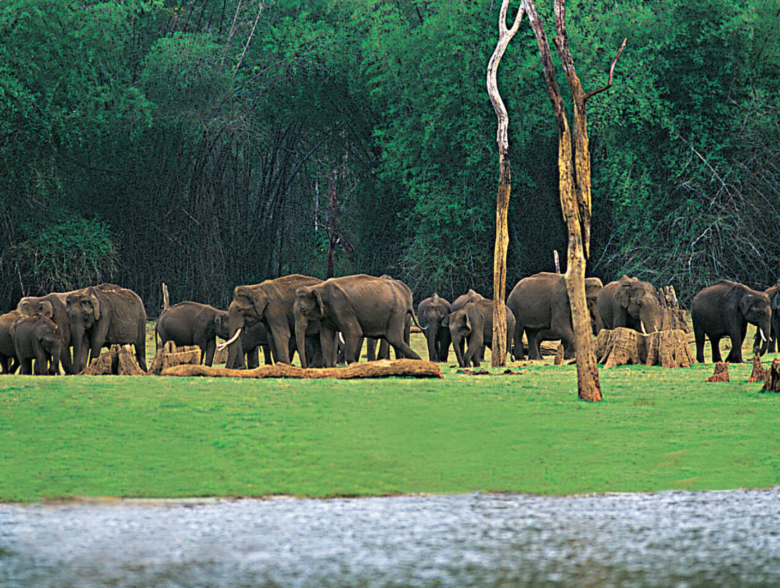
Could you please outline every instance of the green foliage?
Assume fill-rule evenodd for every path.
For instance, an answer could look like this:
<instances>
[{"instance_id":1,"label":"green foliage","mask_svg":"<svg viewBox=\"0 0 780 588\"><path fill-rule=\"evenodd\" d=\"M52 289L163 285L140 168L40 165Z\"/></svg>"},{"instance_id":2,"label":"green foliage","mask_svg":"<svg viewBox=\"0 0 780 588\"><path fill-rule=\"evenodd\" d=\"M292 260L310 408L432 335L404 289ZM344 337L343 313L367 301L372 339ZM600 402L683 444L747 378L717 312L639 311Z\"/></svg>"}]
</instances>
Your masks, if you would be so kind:
<instances>
[{"instance_id":1,"label":"green foliage","mask_svg":"<svg viewBox=\"0 0 780 588\"><path fill-rule=\"evenodd\" d=\"M12 247L6 252L4 261L12 265L23 284L28 284L28 289L44 293L55 291L64 292L97 283L110 281L117 269L118 253L115 243L115 239L106 226L96 219L88 220L79 217L67 219L57 224L40 227L26 240Z\"/></svg>"}]
</instances>

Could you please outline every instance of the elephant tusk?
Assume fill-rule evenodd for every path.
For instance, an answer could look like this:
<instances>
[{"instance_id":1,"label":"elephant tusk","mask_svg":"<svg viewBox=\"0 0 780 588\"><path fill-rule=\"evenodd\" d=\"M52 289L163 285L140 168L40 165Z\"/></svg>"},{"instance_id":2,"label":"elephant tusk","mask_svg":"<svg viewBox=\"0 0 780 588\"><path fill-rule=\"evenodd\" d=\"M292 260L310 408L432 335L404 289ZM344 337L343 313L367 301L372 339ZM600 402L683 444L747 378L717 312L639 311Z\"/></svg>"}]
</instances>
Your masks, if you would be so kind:
<instances>
[{"instance_id":1,"label":"elephant tusk","mask_svg":"<svg viewBox=\"0 0 780 588\"><path fill-rule=\"evenodd\" d=\"M648 334L646 330L643 322L640 322L641 328L642 328L642 332L645 336L646 335Z\"/></svg>"},{"instance_id":2,"label":"elephant tusk","mask_svg":"<svg viewBox=\"0 0 780 588\"><path fill-rule=\"evenodd\" d=\"M243 329L239 328L234 335L234 336L227 341L219 344L216 348L221 351L223 350L238 339L242 330Z\"/></svg>"},{"instance_id":3,"label":"elephant tusk","mask_svg":"<svg viewBox=\"0 0 780 588\"><path fill-rule=\"evenodd\" d=\"M342 345L345 345L345 340L341 331L338 332L339 341L340 341Z\"/></svg>"},{"instance_id":4,"label":"elephant tusk","mask_svg":"<svg viewBox=\"0 0 780 588\"><path fill-rule=\"evenodd\" d=\"M763 331L759 326L759 333L762 339L762 341L766 342L767 340L766 336L765 336Z\"/></svg>"}]
</instances>

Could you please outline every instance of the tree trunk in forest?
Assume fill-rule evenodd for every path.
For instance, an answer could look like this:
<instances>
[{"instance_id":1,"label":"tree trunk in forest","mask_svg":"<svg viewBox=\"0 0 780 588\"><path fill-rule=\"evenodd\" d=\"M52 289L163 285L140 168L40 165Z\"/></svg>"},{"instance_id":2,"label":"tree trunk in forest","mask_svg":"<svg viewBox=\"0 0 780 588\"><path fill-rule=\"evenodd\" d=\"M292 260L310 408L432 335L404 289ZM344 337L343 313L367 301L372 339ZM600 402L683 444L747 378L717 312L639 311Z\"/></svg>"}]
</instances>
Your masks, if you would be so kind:
<instances>
[{"instance_id":1,"label":"tree trunk in forest","mask_svg":"<svg viewBox=\"0 0 780 588\"><path fill-rule=\"evenodd\" d=\"M496 367L506 365L507 346L507 331L505 297L506 281L506 264L509 239L508 234L508 211L511 189L511 170L508 152L509 147L508 136L508 115L497 86L497 72L500 61L510 41L517 31L524 11L523 5L520 6L511 29L506 27L506 18L509 0L503 0L499 17L499 39L487 69L487 90L498 120L497 140L499 155L499 181L496 208L496 233L494 255L494 276L493 283L494 289L493 324L491 366Z\"/></svg>"},{"instance_id":2,"label":"tree trunk in forest","mask_svg":"<svg viewBox=\"0 0 780 588\"><path fill-rule=\"evenodd\" d=\"M565 0L555 0L554 6L555 24L555 44L572 95L574 120L574 129L569 127L566 111L555 74L554 64L545 32L533 0L523 0L541 57L545 82L559 130L558 164L560 201L568 232L567 270L565 276L571 308L578 375L578 391L580 399L599 402L602 398L585 292L585 280L586 260L589 254L590 221L591 217L591 168L587 130L586 102L589 98L612 86L612 76L616 62L625 45L625 40L611 65L608 86L585 94L576 72L569 48L565 19Z\"/></svg>"},{"instance_id":3,"label":"tree trunk in forest","mask_svg":"<svg viewBox=\"0 0 780 588\"><path fill-rule=\"evenodd\" d=\"M326 280L335 276L334 268L334 252L337 238L336 223L337 208L336 201L336 172L334 171L330 176L328 182L327 220L328 240L327 265Z\"/></svg>"},{"instance_id":4,"label":"tree trunk in forest","mask_svg":"<svg viewBox=\"0 0 780 588\"><path fill-rule=\"evenodd\" d=\"M761 391L765 392L769 391L774 392L780 392L780 358L773 359L773 361L768 371L768 376Z\"/></svg>"}]
</instances>

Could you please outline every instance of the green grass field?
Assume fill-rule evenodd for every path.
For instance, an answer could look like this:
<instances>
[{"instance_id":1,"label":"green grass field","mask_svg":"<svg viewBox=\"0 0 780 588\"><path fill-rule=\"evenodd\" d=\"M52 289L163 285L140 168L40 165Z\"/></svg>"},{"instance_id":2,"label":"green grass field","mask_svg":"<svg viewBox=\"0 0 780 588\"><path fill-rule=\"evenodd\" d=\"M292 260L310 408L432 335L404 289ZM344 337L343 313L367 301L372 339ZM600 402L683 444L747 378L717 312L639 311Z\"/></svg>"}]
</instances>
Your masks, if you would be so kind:
<instances>
[{"instance_id":1,"label":"green grass field","mask_svg":"<svg viewBox=\"0 0 780 588\"><path fill-rule=\"evenodd\" d=\"M600 371L604 402L595 405L577 400L575 366L551 366L549 361L512 365L513 375L476 376L456 373L455 363L444 366L445 380L384 379L368 380L266 380L141 377L37 377L3 376L0 380L0 501L34 501L81 496L157 497L294 495L315 497L484 491L502 491L555 494L693 489L766 488L780 483L780 396L760 393L761 384L747 384L751 364L730 366L732 383L712 384L703 382L713 371L712 363L671 370L658 367L625 366ZM414 335L414 346L424 357L422 336Z\"/></svg>"}]
</instances>

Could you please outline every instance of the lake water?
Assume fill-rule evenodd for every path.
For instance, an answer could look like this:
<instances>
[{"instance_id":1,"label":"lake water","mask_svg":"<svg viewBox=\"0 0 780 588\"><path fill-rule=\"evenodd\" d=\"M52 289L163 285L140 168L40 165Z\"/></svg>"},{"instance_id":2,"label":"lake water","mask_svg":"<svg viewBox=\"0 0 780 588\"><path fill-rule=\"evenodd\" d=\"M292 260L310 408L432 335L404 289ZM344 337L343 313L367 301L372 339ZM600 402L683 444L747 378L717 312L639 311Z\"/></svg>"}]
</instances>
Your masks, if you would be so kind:
<instances>
[{"instance_id":1,"label":"lake water","mask_svg":"<svg viewBox=\"0 0 780 588\"><path fill-rule=\"evenodd\" d=\"M22 506L0 504L0 588L33 587L369 587L556 586L579 587L707 587L780 586L780 488L767 491L680 492L563 497L482 494L323 500L274 499L264 500L216 500L173 502L135 501Z\"/></svg>"}]
</instances>

